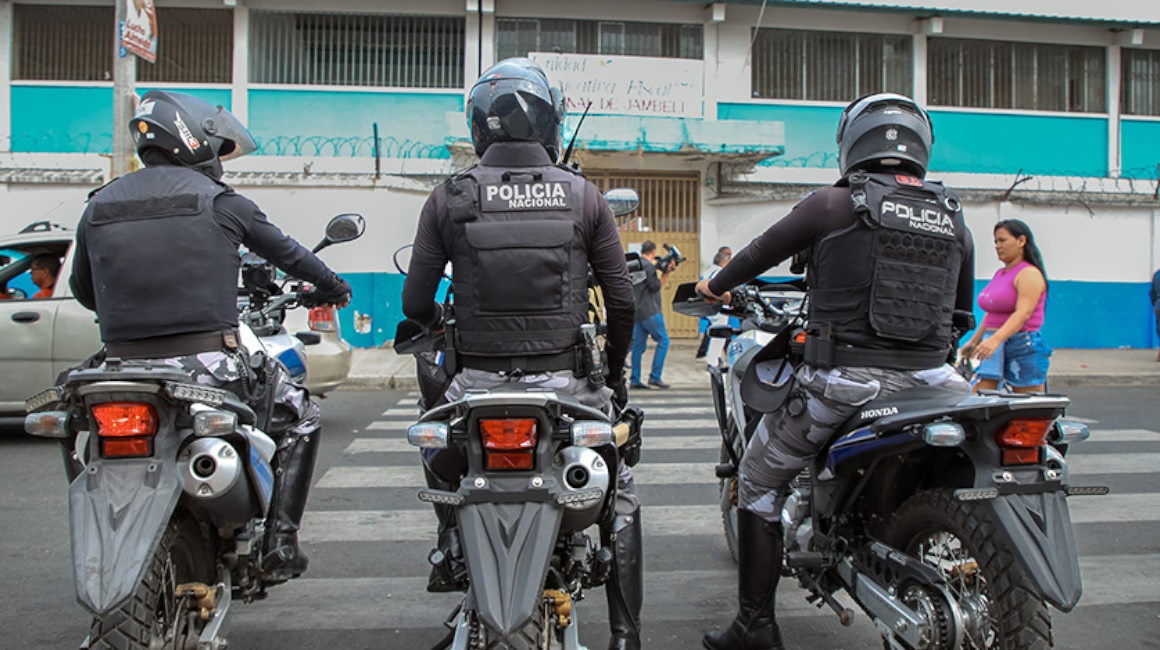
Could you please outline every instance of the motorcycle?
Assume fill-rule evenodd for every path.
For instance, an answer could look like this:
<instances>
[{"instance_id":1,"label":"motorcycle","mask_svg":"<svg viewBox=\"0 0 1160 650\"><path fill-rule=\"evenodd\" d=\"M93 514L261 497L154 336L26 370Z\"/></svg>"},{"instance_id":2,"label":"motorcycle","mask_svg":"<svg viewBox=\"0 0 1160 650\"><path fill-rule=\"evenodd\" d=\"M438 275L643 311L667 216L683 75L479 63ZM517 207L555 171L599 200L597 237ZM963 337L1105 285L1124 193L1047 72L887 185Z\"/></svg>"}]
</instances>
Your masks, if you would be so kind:
<instances>
[{"instance_id":1,"label":"motorcycle","mask_svg":"<svg viewBox=\"0 0 1160 650\"><path fill-rule=\"evenodd\" d=\"M888 650L948 650L998 648L1035 649L1052 647L1049 605L1067 613L1074 608L1083 592L1067 497L1107 494L1107 487L1072 485L1065 456L1069 445L1089 438L1087 426L1065 418L1068 397L1050 394L966 394L919 386L870 401L838 428L828 445L792 484L782 512L784 575L795 577L811 603L832 608L843 625L852 625L856 614L834 596L842 590L870 617ZM804 407L792 376L793 355L801 350L801 315L790 319L763 349L750 344L722 374L733 388L713 397L727 402L718 416L729 457L718 472L731 480L757 418L776 409ZM698 317L721 308L704 302L691 286L678 290L673 309ZM745 308L766 309L747 287L739 290ZM723 488L722 507L737 507ZM963 318L955 323L959 332L969 329Z\"/></svg>"},{"instance_id":2,"label":"motorcycle","mask_svg":"<svg viewBox=\"0 0 1160 650\"><path fill-rule=\"evenodd\" d=\"M724 342L721 356L710 355L708 368L716 422L722 438L718 464L715 469L719 490L719 501L725 538L731 557L737 562L737 472L746 447L762 414L746 403L741 395L742 379L758 354L779 334L800 325L806 299L804 282L797 280L783 283L754 282L735 289L730 305L712 305L694 297L691 283L679 286L674 297L674 308L687 315L712 316L727 316L738 325L723 324L711 325L704 334L705 340L720 340ZM713 350L716 346L703 343L701 347Z\"/></svg>"},{"instance_id":3,"label":"motorcycle","mask_svg":"<svg viewBox=\"0 0 1160 650\"><path fill-rule=\"evenodd\" d=\"M265 597L267 588L279 582L261 573L267 516L273 491L275 442L267 433L273 405L277 361L256 352L264 349L257 335L243 319L238 336L254 365L249 394L256 396L251 403L227 389L193 383L188 372L160 361L107 358L101 366L71 369L60 384L27 400L26 431L33 435L73 440L74 453L81 467L69 487L70 533L77 601L93 616L89 634L80 648L223 650L226 646L228 612L236 598L248 603ZM342 214L328 224L326 237L317 249L361 236L362 217ZM299 287L292 294L297 305L311 306L311 293Z\"/></svg>"},{"instance_id":4,"label":"motorcycle","mask_svg":"<svg viewBox=\"0 0 1160 650\"><path fill-rule=\"evenodd\" d=\"M257 343L268 356L282 363L293 380L306 384L306 346L319 344L321 337L317 332L298 332L291 335L284 326L286 312L308 302L312 288L308 285L284 276L269 262L254 252L247 252L242 256L240 276L242 285L238 290L239 322L245 325L241 330L248 349L259 349ZM317 253L331 245L357 239L365 231L365 221L360 214L342 214L333 218L327 227L325 238L312 248L312 252Z\"/></svg>"},{"instance_id":5,"label":"motorcycle","mask_svg":"<svg viewBox=\"0 0 1160 650\"><path fill-rule=\"evenodd\" d=\"M428 410L408 430L408 442L421 448L446 450L461 455L467 468L454 491L423 489L417 494L420 501L452 507L459 529L466 570L463 599L446 622L451 632L435 647L456 650L581 650L577 606L587 590L605 584L614 570L614 555L608 546L598 546L585 530L614 516L618 446L638 434L642 415L630 408L629 421L614 425L602 411L583 405L569 395L545 390L469 392L462 400ZM431 562L446 561L436 553Z\"/></svg>"},{"instance_id":6,"label":"motorcycle","mask_svg":"<svg viewBox=\"0 0 1160 650\"><path fill-rule=\"evenodd\" d=\"M448 378L444 368L454 365L454 305L445 302L440 323L429 327L407 320L400 323L395 336L394 351L416 356L424 411L407 432L408 442L424 451L428 470L451 489L422 489L418 499L453 512L463 558L448 557L438 548L428 557L431 564L448 566L464 596L445 622L449 632L434 648L456 650L584 650L579 637L579 604L588 590L611 581L616 561L608 539L593 540L586 531L593 525L613 520L618 470L622 455L631 466L639 449L643 411L629 406L614 421L604 411L582 404L574 395L517 383L489 390L471 389L458 401L440 404ZM615 215L630 213L640 202L634 190L616 189L605 195ZM579 329L597 365L599 327L588 323Z\"/></svg>"}]
</instances>

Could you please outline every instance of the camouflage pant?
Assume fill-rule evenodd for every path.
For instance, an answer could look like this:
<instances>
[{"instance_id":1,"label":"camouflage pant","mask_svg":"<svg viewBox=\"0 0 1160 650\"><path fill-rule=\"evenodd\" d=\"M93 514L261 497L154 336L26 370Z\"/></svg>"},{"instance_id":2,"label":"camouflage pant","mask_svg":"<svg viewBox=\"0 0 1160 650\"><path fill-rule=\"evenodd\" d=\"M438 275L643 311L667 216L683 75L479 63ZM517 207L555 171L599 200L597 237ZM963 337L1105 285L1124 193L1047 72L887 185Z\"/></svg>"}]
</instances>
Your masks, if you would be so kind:
<instances>
[{"instance_id":1,"label":"camouflage pant","mask_svg":"<svg viewBox=\"0 0 1160 650\"><path fill-rule=\"evenodd\" d=\"M739 507L750 511L773 523L779 522L788 486L828 443L838 427L863 405L873 399L916 386L935 386L969 393L969 385L950 365L919 371L904 371L862 367L842 367L826 370L806 365L795 373L807 407L797 417L782 409L764 416L748 445L741 463L739 486Z\"/></svg>"},{"instance_id":2,"label":"camouflage pant","mask_svg":"<svg viewBox=\"0 0 1160 650\"><path fill-rule=\"evenodd\" d=\"M509 377L502 374L472 369L463 369L453 379L445 394L447 401L460 400L468 389L495 389L516 382L569 394L577 398L584 405L601 410L612 416L611 404L612 390L606 387L594 390L585 379L578 378L569 370L522 375L518 378ZM621 516L632 514L639 506L639 500L636 493L634 479L628 467L622 462L618 470L616 514Z\"/></svg>"},{"instance_id":3,"label":"camouflage pant","mask_svg":"<svg viewBox=\"0 0 1160 650\"><path fill-rule=\"evenodd\" d=\"M288 445L300 436L314 434L320 430L320 410L303 385L292 380L280 364L270 363L266 371L277 374L271 383L275 392L268 434L282 447ZM208 352L198 354L160 359L142 360L126 360L122 362L123 367L131 367L135 365L163 365L187 372L194 383L228 389L245 400L244 380L247 375L244 357L238 353Z\"/></svg>"}]
</instances>

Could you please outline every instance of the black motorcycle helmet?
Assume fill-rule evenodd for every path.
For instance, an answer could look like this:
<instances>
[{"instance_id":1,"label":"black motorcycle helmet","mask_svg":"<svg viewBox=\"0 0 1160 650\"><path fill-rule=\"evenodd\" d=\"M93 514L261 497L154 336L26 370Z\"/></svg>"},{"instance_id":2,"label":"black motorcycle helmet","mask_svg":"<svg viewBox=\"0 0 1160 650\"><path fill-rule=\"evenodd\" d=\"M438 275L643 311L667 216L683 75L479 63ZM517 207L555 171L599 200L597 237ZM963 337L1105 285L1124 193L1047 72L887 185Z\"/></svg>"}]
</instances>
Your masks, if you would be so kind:
<instances>
[{"instance_id":1,"label":"black motorcycle helmet","mask_svg":"<svg viewBox=\"0 0 1160 650\"><path fill-rule=\"evenodd\" d=\"M257 149L256 142L242 123L227 110L194 96L181 93L153 90L143 96L129 125L139 155L144 159L146 150L156 147L178 163L210 173L216 177L220 176L220 162L249 154Z\"/></svg>"},{"instance_id":2,"label":"black motorcycle helmet","mask_svg":"<svg viewBox=\"0 0 1160 650\"><path fill-rule=\"evenodd\" d=\"M860 97L845 108L839 122L836 139L839 146L839 167L843 176L856 169L902 170L921 178L925 176L934 139L932 125L928 114L910 98L892 93L877 93Z\"/></svg>"},{"instance_id":3,"label":"black motorcycle helmet","mask_svg":"<svg viewBox=\"0 0 1160 650\"><path fill-rule=\"evenodd\" d=\"M560 128L564 113L564 101L562 91L551 86L546 74L540 66L528 59L516 57L503 60L488 69L472 87L467 101L466 116L475 150L480 156L493 143L503 141L536 141L544 146L552 160L557 160L560 152Z\"/></svg>"}]
</instances>

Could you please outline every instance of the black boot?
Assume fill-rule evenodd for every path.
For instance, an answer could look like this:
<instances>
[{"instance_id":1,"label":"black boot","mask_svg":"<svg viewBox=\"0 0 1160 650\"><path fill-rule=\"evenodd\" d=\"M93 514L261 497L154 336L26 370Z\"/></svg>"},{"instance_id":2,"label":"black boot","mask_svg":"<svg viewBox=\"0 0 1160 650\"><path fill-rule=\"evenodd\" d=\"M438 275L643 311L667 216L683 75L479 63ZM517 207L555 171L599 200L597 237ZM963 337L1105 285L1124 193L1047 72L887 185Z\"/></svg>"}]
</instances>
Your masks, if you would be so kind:
<instances>
[{"instance_id":1,"label":"black boot","mask_svg":"<svg viewBox=\"0 0 1160 650\"><path fill-rule=\"evenodd\" d=\"M433 504L438 523L437 547L427 556L432 566L426 591L433 593L443 593L465 590L467 573L453 506L442 504ZM428 488L449 492L454 491L453 486L437 477L424 462L423 467Z\"/></svg>"},{"instance_id":2,"label":"black boot","mask_svg":"<svg viewBox=\"0 0 1160 650\"><path fill-rule=\"evenodd\" d=\"M297 536L310 488L317 454L320 429L308 434L285 434L293 438L286 445L279 448L276 453L278 462L269 514L267 518L267 533L262 568L268 579L276 582L298 577L305 571L309 560L299 547Z\"/></svg>"},{"instance_id":3,"label":"black boot","mask_svg":"<svg viewBox=\"0 0 1160 650\"><path fill-rule=\"evenodd\" d=\"M602 543L613 551L614 569L605 588L609 614L610 632L609 650L640 650L640 614L643 598L642 531L639 506L631 515L615 517L608 532L601 528Z\"/></svg>"},{"instance_id":4,"label":"black boot","mask_svg":"<svg viewBox=\"0 0 1160 650\"><path fill-rule=\"evenodd\" d=\"M784 650L774 613L776 589L782 568L782 528L780 524L770 524L757 515L743 509L738 509L739 556L738 560L739 612L728 628L709 632L704 636L703 645L710 650Z\"/></svg>"}]
</instances>

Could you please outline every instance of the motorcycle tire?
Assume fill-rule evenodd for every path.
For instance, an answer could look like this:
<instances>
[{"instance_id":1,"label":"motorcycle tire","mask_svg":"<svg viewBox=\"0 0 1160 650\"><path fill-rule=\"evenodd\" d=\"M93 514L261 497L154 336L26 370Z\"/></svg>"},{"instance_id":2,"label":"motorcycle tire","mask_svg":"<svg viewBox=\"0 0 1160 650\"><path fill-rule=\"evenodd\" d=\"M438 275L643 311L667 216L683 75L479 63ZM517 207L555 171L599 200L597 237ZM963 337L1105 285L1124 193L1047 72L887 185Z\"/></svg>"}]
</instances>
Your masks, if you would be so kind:
<instances>
[{"instance_id":1,"label":"motorcycle tire","mask_svg":"<svg viewBox=\"0 0 1160 650\"><path fill-rule=\"evenodd\" d=\"M165 632L172 626L177 615L174 589L176 585L191 582L214 583L214 560L209 545L196 521L183 517L174 517L168 524L156 549L142 580L129 600L121 607L93 620L90 631L90 649L127 650L144 650L173 642L164 638Z\"/></svg>"},{"instance_id":2,"label":"motorcycle tire","mask_svg":"<svg viewBox=\"0 0 1160 650\"><path fill-rule=\"evenodd\" d=\"M719 479L719 498L724 534L728 550L735 564L738 560L738 533L737 510L737 486L738 478L735 473L732 477ZM730 453L723 442L720 448L720 464L733 463Z\"/></svg>"},{"instance_id":3,"label":"motorcycle tire","mask_svg":"<svg viewBox=\"0 0 1160 650\"><path fill-rule=\"evenodd\" d=\"M470 613L474 622L466 634L470 636L464 640L453 637L436 644L434 650L446 650L454 646L457 641L466 641L468 649L477 650L564 650L564 644L553 634L546 645L543 640L544 626L544 611L538 609L528 622L506 641L500 641L495 633Z\"/></svg>"},{"instance_id":4,"label":"motorcycle tire","mask_svg":"<svg viewBox=\"0 0 1160 650\"><path fill-rule=\"evenodd\" d=\"M920 492L907 500L898 510L883 535L883 541L944 573L960 605L975 613L970 619L981 622L966 631L963 650L1045 650L1052 647L1052 633L1050 616L1045 602L1033 593L1024 574L999 539L990 520L977 504L957 501L949 488Z\"/></svg>"}]
</instances>

